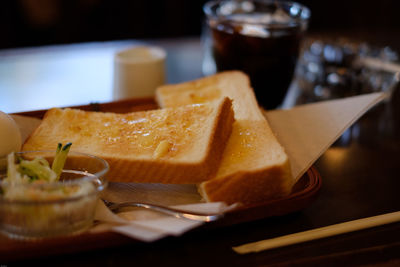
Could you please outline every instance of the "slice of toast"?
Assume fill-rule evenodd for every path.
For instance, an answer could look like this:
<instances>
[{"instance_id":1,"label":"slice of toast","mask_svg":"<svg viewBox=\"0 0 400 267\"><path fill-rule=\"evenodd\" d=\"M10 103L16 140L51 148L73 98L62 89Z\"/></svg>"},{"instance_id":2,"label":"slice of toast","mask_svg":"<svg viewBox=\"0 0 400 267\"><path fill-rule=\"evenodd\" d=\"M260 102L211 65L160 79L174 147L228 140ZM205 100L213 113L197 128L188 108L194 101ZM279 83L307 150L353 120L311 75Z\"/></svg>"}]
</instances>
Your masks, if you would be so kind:
<instances>
[{"instance_id":1,"label":"slice of toast","mask_svg":"<svg viewBox=\"0 0 400 267\"><path fill-rule=\"evenodd\" d=\"M189 105L180 107L122 114L97 112L90 112L74 109L50 109L39 126L28 139L23 146L23 150L54 150L58 143L72 142L71 151L82 152L98 156L107 160L110 165L110 170L107 176L110 181L131 182L174 183L198 183L213 177L219 165L223 151L231 133L233 117L232 101L228 98L224 98L220 101L211 104Z\"/></svg>"},{"instance_id":2,"label":"slice of toast","mask_svg":"<svg viewBox=\"0 0 400 267\"><path fill-rule=\"evenodd\" d=\"M294 180L291 174L288 158L283 148L277 140L264 116L259 108L248 78L245 74L237 71L230 71L221 73L198 80L175 85L168 85L158 88L156 92L156 99L161 107L172 107L189 104L212 102L217 101L226 96L232 99L235 116L232 133L227 145L219 168L214 178L198 185L199 193L208 201L223 201L229 204L239 202L248 205L254 203L261 202L287 195L290 193Z\"/></svg>"}]
</instances>

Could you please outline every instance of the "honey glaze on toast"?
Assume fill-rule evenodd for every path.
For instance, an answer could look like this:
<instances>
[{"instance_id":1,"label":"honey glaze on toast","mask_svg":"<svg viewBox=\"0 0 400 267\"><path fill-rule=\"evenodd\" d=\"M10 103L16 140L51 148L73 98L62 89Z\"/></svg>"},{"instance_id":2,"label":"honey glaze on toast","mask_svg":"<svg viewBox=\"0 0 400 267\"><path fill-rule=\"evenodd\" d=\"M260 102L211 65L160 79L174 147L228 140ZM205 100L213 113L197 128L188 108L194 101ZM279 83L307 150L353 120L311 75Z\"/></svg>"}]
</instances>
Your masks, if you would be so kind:
<instances>
[{"instance_id":1,"label":"honey glaze on toast","mask_svg":"<svg viewBox=\"0 0 400 267\"><path fill-rule=\"evenodd\" d=\"M238 202L248 205L282 197L290 194L294 182L287 154L274 135L267 121L260 110L248 77L244 73L237 71L227 71L197 80L179 84L161 86L156 91L156 99L159 105L164 108L196 103L211 103L219 100L224 97L232 98L235 117L232 133L222 157L221 163L214 177L198 185L198 190L206 201L223 201L229 204Z\"/></svg>"},{"instance_id":2,"label":"honey glaze on toast","mask_svg":"<svg viewBox=\"0 0 400 267\"><path fill-rule=\"evenodd\" d=\"M53 149L55 144L62 142L73 142L72 150L92 154L106 159L110 165L110 171L107 177L110 181L129 182L174 183L192 184L201 182L213 177L219 165L223 151L231 133L234 118L231 100L228 98L224 98L219 101L211 103L188 105L175 108L170 108L122 114L102 112L92 112L73 109L50 109L45 115L42 122L24 144L23 150L36 150Z\"/></svg>"}]
</instances>

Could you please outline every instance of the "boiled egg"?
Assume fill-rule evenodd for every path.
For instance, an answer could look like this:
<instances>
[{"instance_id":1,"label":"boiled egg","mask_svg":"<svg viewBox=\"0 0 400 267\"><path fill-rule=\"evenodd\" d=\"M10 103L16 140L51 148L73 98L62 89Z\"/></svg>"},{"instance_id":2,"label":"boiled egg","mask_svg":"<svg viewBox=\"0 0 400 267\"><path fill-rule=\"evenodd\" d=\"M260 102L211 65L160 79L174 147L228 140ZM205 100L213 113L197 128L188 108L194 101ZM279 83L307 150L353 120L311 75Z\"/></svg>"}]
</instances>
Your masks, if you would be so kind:
<instances>
[{"instance_id":1,"label":"boiled egg","mask_svg":"<svg viewBox=\"0 0 400 267\"><path fill-rule=\"evenodd\" d=\"M21 133L16 123L12 117L4 112L0 111L0 159L6 156L10 153L14 151L19 151L21 148Z\"/></svg>"}]
</instances>

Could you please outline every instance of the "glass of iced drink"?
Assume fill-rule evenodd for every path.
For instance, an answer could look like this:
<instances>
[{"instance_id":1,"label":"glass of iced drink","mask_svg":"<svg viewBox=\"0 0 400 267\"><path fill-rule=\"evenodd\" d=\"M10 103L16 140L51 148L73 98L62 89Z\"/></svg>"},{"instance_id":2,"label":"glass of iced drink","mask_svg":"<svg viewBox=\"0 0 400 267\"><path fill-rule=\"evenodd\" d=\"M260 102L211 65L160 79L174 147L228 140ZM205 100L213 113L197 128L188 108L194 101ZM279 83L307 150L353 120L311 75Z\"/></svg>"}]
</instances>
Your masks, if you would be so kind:
<instances>
[{"instance_id":1,"label":"glass of iced drink","mask_svg":"<svg viewBox=\"0 0 400 267\"><path fill-rule=\"evenodd\" d=\"M263 0L237 1L230 0L226 1L214 1L204 4L204 10L206 17L206 26L204 31L206 50L206 55L203 65L203 71L206 75L227 70L240 70L248 74L259 104L266 109L273 109L278 107L282 102L291 83L300 49L300 43L307 28L310 15L310 10L300 3Z\"/></svg>"}]
</instances>

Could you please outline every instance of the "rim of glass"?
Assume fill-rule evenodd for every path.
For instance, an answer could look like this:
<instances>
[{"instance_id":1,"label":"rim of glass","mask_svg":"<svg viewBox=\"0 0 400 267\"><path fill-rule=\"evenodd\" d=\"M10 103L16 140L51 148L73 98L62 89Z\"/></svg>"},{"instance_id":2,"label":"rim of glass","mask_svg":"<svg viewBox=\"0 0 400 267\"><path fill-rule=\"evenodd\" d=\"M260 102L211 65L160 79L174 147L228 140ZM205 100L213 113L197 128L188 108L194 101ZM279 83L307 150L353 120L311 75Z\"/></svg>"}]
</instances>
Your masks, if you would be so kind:
<instances>
[{"instance_id":1,"label":"rim of glass","mask_svg":"<svg viewBox=\"0 0 400 267\"><path fill-rule=\"evenodd\" d=\"M85 175L82 177L69 181L60 181L42 184L33 186L38 188L43 187L56 187L68 185L79 184L86 181L91 182L95 181L97 178L101 184L95 186L95 190L94 190L88 194L80 195L81 196L64 197L60 199L52 200L9 200L0 195L0 203L19 204L31 205L48 204L53 204L69 202L75 201L85 197L94 195L102 191L106 188L108 184L108 180L104 176L109 170L109 165L107 161L99 157L85 153L73 151L69 151L69 155L78 155L88 157L93 159L99 162L103 166L100 171L94 173L90 173L90 175ZM21 155L31 153L55 153L55 150L32 150L30 151L21 151L15 153ZM16 186L23 188L33 187L31 184L19 184ZM0 185L4 183L4 181L0 179Z\"/></svg>"},{"instance_id":2,"label":"rim of glass","mask_svg":"<svg viewBox=\"0 0 400 267\"><path fill-rule=\"evenodd\" d=\"M296 17L289 16L294 20L287 24L270 24L259 22L246 22L246 24L255 25L259 25L270 26L274 25L274 27L279 26L285 27L290 26L293 22L299 24L308 22L311 16L311 12L308 7L300 3L293 1L287 1L265 0L248 0L248 2L258 3L268 5L276 5L290 7L296 5L301 9L302 16ZM239 24L243 23L242 21L234 20L229 17L233 14L231 13L227 15L219 14L215 13L217 11L212 9L216 7L231 2L246 2L244 1L222 0L216 0L214 1L210 1L204 4L203 8L203 12L204 12L207 18L211 18L215 19L218 18L223 18L224 20ZM246 15L246 12L241 13Z\"/></svg>"}]
</instances>

